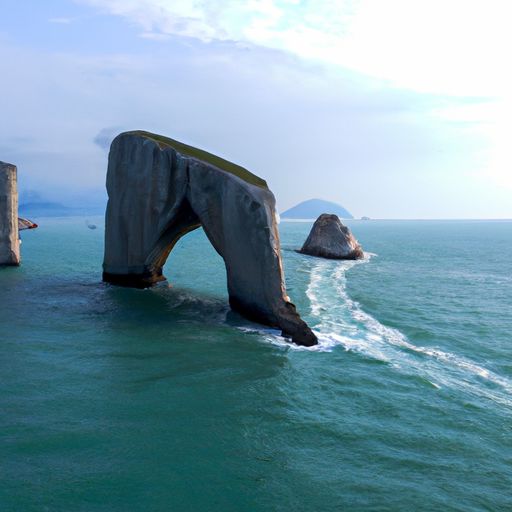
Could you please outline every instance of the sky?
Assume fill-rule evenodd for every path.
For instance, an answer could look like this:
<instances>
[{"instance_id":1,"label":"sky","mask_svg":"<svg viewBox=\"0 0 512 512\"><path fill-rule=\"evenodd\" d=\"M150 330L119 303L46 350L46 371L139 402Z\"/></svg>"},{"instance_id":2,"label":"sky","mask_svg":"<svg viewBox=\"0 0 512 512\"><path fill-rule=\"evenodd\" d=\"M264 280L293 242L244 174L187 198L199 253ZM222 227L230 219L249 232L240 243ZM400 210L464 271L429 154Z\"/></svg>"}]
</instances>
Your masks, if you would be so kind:
<instances>
[{"instance_id":1,"label":"sky","mask_svg":"<svg viewBox=\"0 0 512 512\"><path fill-rule=\"evenodd\" d=\"M21 198L38 196L66 204L104 203L108 146L113 137L124 130L141 129L163 134L237 162L268 181L281 212L303 200L317 197L340 203L357 217L388 218L512 218L512 152L509 148L509 125L512 114L512 70L510 63L512 2L497 0L44 0L0 0L0 160L17 164Z\"/></svg>"}]
</instances>

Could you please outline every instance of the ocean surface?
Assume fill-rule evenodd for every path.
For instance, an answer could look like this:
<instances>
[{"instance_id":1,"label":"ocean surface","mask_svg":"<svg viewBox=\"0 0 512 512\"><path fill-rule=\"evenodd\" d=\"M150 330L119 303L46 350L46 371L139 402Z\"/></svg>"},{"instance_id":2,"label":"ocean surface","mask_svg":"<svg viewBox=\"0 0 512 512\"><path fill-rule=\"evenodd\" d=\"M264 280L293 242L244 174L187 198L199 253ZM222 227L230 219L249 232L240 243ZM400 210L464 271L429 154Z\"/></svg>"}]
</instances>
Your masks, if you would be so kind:
<instances>
[{"instance_id":1,"label":"ocean surface","mask_svg":"<svg viewBox=\"0 0 512 512\"><path fill-rule=\"evenodd\" d=\"M512 221L353 221L348 223L368 254L362 262L336 262L304 256L294 252L305 239L312 224L283 222L280 227L288 293L322 341L314 350L289 345L277 332L249 322L228 310L224 265L200 229L181 239L164 268L169 281L150 290L125 289L102 284L103 219L90 219L99 229L87 229L84 218L39 219L40 229L22 233L22 267L0 269L0 511L49 511L512 511Z\"/></svg>"}]
</instances>

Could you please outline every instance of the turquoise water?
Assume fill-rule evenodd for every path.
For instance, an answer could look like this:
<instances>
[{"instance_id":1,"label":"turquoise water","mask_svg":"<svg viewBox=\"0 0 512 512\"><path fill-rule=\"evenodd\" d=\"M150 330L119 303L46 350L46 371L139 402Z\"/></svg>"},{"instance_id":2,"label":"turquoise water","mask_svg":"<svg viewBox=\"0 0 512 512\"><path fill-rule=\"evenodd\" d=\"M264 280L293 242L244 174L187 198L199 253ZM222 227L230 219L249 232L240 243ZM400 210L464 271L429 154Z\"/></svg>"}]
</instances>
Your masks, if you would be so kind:
<instances>
[{"instance_id":1,"label":"turquoise water","mask_svg":"<svg viewBox=\"0 0 512 512\"><path fill-rule=\"evenodd\" d=\"M313 350L291 347L273 331L247 322L227 309L224 265L199 230L188 235L179 243L165 267L171 284L148 290L130 290L101 284L103 229L88 230L83 219L39 219L40 229L23 233L23 267L0 269L0 511L333 511L512 510L512 222L414 221L353 222L349 224L369 255L363 263L336 262L307 257L293 252L305 239L311 224L284 223L280 225L289 294L320 337L321 344Z\"/></svg>"}]
</instances>

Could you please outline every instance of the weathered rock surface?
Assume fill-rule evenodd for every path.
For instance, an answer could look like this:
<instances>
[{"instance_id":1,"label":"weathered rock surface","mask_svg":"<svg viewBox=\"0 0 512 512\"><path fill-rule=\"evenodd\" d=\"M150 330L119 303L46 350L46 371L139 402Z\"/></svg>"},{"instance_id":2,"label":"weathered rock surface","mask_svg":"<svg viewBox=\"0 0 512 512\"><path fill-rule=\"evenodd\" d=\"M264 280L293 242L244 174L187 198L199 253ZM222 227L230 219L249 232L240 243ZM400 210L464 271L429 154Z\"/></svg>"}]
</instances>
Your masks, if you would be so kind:
<instances>
[{"instance_id":1,"label":"weathered rock surface","mask_svg":"<svg viewBox=\"0 0 512 512\"><path fill-rule=\"evenodd\" d=\"M17 180L17 171L16 166L4 162L0 162L0 265L20 265L20 246L18 228L18 203Z\"/></svg>"},{"instance_id":2,"label":"weathered rock surface","mask_svg":"<svg viewBox=\"0 0 512 512\"><path fill-rule=\"evenodd\" d=\"M309 346L318 343L315 335L300 317L286 295L280 251L280 243L275 212L275 200L265 181L245 169L208 153L167 138L145 132L136 131L120 134L111 144L107 177L108 203L107 207L103 280L113 284L137 287L147 287L163 279L162 268L168 256L179 239L188 232L202 226L209 240L225 261L230 306L247 318L271 326L278 327L297 344Z\"/></svg>"},{"instance_id":3,"label":"weathered rock surface","mask_svg":"<svg viewBox=\"0 0 512 512\"><path fill-rule=\"evenodd\" d=\"M299 252L304 254L332 259L345 259L354 260L363 258L364 254L360 245L352 234L348 227L344 226L337 215L327 214L321 214L315 222L305 243Z\"/></svg>"}]
</instances>

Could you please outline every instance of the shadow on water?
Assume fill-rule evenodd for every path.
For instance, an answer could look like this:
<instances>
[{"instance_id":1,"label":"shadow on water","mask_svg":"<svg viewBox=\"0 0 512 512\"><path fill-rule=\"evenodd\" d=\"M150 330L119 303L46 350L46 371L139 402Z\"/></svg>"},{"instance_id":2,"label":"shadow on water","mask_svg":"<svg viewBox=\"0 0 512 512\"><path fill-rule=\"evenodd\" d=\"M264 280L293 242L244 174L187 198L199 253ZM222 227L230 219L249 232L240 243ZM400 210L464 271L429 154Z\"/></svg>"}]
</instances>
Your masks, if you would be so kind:
<instances>
[{"instance_id":1,"label":"shadow on water","mask_svg":"<svg viewBox=\"0 0 512 512\"><path fill-rule=\"evenodd\" d=\"M118 320L122 321L126 320L134 322L140 321L151 325L158 324L166 324L183 321L205 324L219 323L224 319L229 307L225 301L214 296L195 292L187 289L171 287L165 283L151 289L141 290L115 287L108 285L103 285L104 295L103 300L108 309L114 313Z\"/></svg>"}]
</instances>

